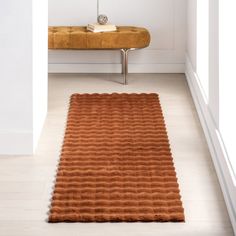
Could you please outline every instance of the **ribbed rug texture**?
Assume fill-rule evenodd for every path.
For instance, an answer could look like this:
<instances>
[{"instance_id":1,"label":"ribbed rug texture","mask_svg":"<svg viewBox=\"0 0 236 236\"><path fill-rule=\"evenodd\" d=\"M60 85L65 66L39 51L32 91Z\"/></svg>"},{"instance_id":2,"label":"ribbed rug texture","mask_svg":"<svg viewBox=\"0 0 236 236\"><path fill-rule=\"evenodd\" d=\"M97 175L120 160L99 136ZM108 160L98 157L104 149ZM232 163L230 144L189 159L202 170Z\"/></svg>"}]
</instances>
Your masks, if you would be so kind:
<instances>
[{"instance_id":1,"label":"ribbed rug texture","mask_svg":"<svg viewBox=\"0 0 236 236\"><path fill-rule=\"evenodd\" d=\"M148 222L156 221L161 222L184 222L184 213L168 138L163 115L157 94L114 94L73 94L71 98L65 134L49 215L49 222L135 222L139 221Z\"/></svg>"}]
</instances>

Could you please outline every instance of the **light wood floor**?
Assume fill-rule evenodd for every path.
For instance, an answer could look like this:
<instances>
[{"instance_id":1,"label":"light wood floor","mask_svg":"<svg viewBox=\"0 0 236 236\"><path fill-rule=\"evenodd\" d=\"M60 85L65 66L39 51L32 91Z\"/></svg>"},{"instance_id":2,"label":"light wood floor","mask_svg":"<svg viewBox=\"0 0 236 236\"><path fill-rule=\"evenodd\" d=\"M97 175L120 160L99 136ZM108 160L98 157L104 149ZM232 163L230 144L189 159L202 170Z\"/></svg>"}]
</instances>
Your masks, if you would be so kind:
<instances>
[{"instance_id":1,"label":"light wood floor","mask_svg":"<svg viewBox=\"0 0 236 236\"><path fill-rule=\"evenodd\" d=\"M228 236L233 234L226 208L207 146L184 75L180 74L143 74L129 75L129 86L119 85L120 75L49 75L49 111L37 150L34 156L0 156L0 236L14 235L19 236L72 236L76 235L87 236L102 236L106 235L119 236L152 236L156 235L165 236L179 235L198 236ZM141 92L155 92L159 93L165 117L181 192L186 218L186 223L71 223L49 224L45 221L47 217L48 206L50 202L51 193L62 141L69 97L73 93L80 93Z\"/></svg>"}]
</instances>

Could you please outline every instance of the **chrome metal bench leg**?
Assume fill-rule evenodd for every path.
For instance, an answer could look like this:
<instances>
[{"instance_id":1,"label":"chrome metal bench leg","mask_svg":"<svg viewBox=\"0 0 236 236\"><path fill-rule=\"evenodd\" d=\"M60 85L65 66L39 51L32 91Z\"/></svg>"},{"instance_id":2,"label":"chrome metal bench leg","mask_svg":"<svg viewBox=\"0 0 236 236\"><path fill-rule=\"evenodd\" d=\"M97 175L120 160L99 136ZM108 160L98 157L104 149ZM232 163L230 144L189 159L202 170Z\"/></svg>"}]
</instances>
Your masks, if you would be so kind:
<instances>
[{"instance_id":1,"label":"chrome metal bench leg","mask_svg":"<svg viewBox=\"0 0 236 236\"><path fill-rule=\"evenodd\" d=\"M124 74L125 70L125 66L124 61L125 63L124 54L124 49L122 49L120 50L121 54L121 73Z\"/></svg>"},{"instance_id":2,"label":"chrome metal bench leg","mask_svg":"<svg viewBox=\"0 0 236 236\"><path fill-rule=\"evenodd\" d=\"M127 85L127 81L128 69L128 53L130 49L121 49L122 59L121 63L122 65L123 82L124 85Z\"/></svg>"}]
</instances>

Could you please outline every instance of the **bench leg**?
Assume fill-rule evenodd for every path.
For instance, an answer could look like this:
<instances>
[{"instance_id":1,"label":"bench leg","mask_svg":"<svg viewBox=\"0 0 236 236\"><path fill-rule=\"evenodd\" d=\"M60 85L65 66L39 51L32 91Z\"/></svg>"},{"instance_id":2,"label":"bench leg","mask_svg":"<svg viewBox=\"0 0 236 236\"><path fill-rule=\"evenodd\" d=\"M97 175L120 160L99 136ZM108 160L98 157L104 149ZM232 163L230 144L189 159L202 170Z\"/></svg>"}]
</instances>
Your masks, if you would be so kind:
<instances>
[{"instance_id":1,"label":"bench leg","mask_svg":"<svg viewBox=\"0 0 236 236\"><path fill-rule=\"evenodd\" d=\"M126 85L127 83L128 66L128 53L130 49L121 49L121 60L122 68L123 80L123 84Z\"/></svg>"},{"instance_id":2,"label":"bench leg","mask_svg":"<svg viewBox=\"0 0 236 236\"><path fill-rule=\"evenodd\" d=\"M124 58L124 54L123 49L120 50L121 54L121 73L124 74L125 70L125 69L124 60L125 62Z\"/></svg>"}]
</instances>

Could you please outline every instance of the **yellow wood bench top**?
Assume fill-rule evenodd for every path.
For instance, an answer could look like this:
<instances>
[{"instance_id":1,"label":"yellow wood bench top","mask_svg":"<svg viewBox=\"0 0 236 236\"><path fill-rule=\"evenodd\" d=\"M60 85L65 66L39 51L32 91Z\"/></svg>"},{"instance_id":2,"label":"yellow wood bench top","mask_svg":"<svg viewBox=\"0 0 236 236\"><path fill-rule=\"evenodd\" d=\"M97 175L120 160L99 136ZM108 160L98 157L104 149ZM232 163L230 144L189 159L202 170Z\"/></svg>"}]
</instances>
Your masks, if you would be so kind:
<instances>
[{"instance_id":1,"label":"yellow wood bench top","mask_svg":"<svg viewBox=\"0 0 236 236\"><path fill-rule=\"evenodd\" d=\"M86 27L82 26L78 26L64 27L56 26L58 27L48 27L48 45L49 49L121 49L140 48L144 48L150 45L150 34L147 29L138 27L126 26L121 26L117 27L117 31L111 32L94 33L87 31Z\"/></svg>"}]
</instances>

